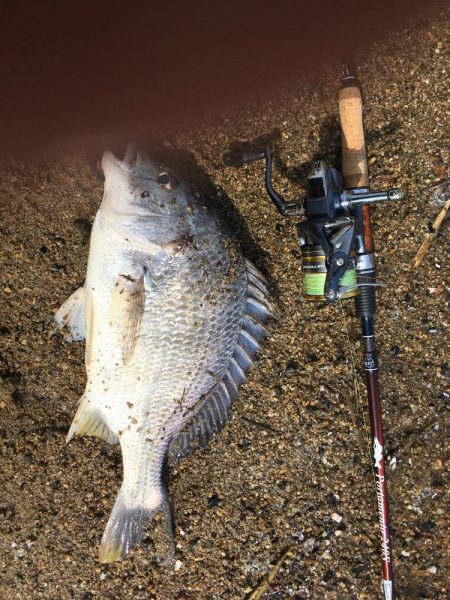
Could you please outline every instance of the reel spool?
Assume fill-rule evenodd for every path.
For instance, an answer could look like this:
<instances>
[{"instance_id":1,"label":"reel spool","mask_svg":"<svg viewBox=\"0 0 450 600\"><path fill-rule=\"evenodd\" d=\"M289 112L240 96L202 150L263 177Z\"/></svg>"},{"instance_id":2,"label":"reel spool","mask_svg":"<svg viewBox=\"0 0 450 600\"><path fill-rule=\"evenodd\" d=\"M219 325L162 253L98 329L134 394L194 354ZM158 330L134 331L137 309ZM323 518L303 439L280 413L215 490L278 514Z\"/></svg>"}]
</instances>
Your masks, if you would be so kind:
<instances>
[{"instance_id":1,"label":"reel spool","mask_svg":"<svg viewBox=\"0 0 450 600\"><path fill-rule=\"evenodd\" d=\"M325 286L328 270L326 264L326 259L325 254L322 248L319 244L305 244L301 246L302 258L302 270L304 277L304 284L303 297L309 301L329 301L325 294ZM352 256L348 267L340 281L337 291L337 299L341 299L352 298L359 295L360 291L357 285L356 264L354 256Z\"/></svg>"}]
</instances>

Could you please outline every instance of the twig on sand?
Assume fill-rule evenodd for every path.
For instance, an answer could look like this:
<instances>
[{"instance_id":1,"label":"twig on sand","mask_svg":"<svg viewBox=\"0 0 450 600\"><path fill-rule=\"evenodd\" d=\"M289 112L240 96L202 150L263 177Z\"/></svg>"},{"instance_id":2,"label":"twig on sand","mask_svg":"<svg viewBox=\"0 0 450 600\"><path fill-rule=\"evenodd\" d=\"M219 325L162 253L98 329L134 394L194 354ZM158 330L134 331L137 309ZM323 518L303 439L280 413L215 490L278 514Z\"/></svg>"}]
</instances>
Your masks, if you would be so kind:
<instances>
[{"instance_id":1,"label":"twig on sand","mask_svg":"<svg viewBox=\"0 0 450 600\"><path fill-rule=\"evenodd\" d=\"M268 424L257 421L254 420L248 417L242 416L241 415L242 420L260 429L268 431L272 433L278 433L278 431Z\"/></svg>"},{"instance_id":2,"label":"twig on sand","mask_svg":"<svg viewBox=\"0 0 450 600\"><path fill-rule=\"evenodd\" d=\"M289 546L288 548L273 566L270 571L266 574L261 582L256 589L247 596L247 600L259 600L268 590L278 574L281 567L285 560L293 555L294 546Z\"/></svg>"},{"instance_id":3,"label":"twig on sand","mask_svg":"<svg viewBox=\"0 0 450 600\"><path fill-rule=\"evenodd\" d=\"M431 232L426 236L421 245L414 259L411 264L411 267L415 269L419 267L432 241L436 236L437 231L441 225L446 215L450 208L450 198L445 203L442 209L441 209L431 227Z\"/></svg>"}]
</instances>

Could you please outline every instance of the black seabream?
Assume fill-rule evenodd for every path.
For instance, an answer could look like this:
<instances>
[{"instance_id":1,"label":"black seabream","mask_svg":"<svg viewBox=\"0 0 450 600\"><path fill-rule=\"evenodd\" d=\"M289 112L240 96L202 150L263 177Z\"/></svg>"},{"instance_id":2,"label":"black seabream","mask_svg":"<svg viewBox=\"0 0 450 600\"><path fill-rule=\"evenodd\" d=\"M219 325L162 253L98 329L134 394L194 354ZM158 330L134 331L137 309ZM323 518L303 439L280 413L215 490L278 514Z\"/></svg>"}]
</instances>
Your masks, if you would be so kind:
<instances>
[{"instance_id":1,"label":"black seabream","mask_svg":"<svg viewBox=\"0 0 450 600\"><path fill-rule=\"evenodd\" d=\"M105 178L104 197L93 224L86 279L83 287L75 291L54 316L56 323L69 340L86 340L86 387L68 435L68 441L75 435L94 435L121 446L123 461L123 482L101 541L99 556L101 562L118 561L143 540L143 532L157 512L162 511L172 540L169 504L161 473L165 460L176 461L225 425L230 407L265 334L262 324L272 312L266 283L257 270L243 258L236 244L223 228L206 203L195 195L167 169L160 168L142 153L129 150L122 162L109 151L104 154L102 162Z\"/></svg>"}]
</instances>

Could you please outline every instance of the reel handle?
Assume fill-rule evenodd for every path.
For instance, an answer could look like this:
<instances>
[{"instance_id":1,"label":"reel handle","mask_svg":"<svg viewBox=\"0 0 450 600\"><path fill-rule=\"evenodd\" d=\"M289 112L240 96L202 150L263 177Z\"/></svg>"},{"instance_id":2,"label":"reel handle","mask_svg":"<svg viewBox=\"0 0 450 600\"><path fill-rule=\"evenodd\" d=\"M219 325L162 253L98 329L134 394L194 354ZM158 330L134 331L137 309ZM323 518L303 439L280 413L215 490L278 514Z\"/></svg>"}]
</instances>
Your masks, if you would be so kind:
<instances>
[{"instance_id":1,"label":"reel handle","mask_svg":"<svg viewBox=\"0 0 450 600\"><path fill-rule=\"evenodd\" d=\"M227 166L238 167L243 166L244 164L265 158L266 148L258 148L252 150L234 151L226 153L223 158L224 162Z\"/></svg>"}]
</instances>

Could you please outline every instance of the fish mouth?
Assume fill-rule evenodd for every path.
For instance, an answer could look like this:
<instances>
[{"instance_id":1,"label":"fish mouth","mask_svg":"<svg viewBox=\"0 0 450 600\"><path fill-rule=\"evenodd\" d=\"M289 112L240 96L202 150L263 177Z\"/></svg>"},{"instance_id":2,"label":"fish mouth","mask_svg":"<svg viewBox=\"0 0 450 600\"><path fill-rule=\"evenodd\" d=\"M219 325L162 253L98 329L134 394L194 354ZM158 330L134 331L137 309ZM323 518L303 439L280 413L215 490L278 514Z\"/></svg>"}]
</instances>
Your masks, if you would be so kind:
<instances>
[{"instance_id":1,"label":"fish mouth","mask_svg":"<svg viewBox=\"0 0 450 600\"><path fill-rule=\"evenodd\" d=\"M130 142L127 147L122 163L122 168L130 172L134 170L136 166L137 162L138 154L138 150L136 144L132 142Z\"/></svg>"},{"instance_id":2,"label":"fish mouth","mask_svg":"<svg viewBox=\"0 0 450 600\"><path fill-rule=\"evenodd\" d=\"M112 163L118 167L123 171L130 173L134 173L133 165L127 161L123 161L116 157L114 153L108 150L104 152L102 161L108 161ZM128 153L128 148L127 151Z\"/></svg>"},{"instance_id":3,"label":"fish mouth","mask_svg":"<svg viewBox=\"0 0 450 600\"><path fill-rule=\"evenodd\" d=\"M138 178L145 179L154 179L157 171L157 168L148 155L137 147L135 143L129 143L124 156L122 160L109 150L104 153L103 159L112 163L128 174L131 174Z\"/></svg>"},{"instance_id":4,"label":"fish mouth","mask_svg":"<svg viewBox=\"0 0 450 600\"><path fill-rule=\"evenodd\" d=\"M153 163L149 156L146 153L139 149L135 143L132 142L128 144L123 160L118 162L123 170L132 174L136 180L154 180L158 168Z\"/></svg>"}]
</instances>

